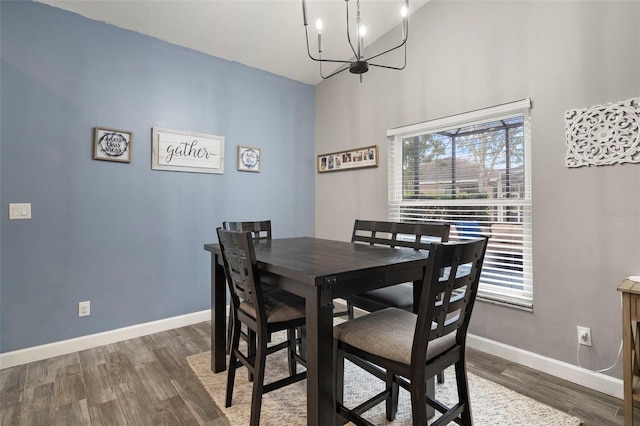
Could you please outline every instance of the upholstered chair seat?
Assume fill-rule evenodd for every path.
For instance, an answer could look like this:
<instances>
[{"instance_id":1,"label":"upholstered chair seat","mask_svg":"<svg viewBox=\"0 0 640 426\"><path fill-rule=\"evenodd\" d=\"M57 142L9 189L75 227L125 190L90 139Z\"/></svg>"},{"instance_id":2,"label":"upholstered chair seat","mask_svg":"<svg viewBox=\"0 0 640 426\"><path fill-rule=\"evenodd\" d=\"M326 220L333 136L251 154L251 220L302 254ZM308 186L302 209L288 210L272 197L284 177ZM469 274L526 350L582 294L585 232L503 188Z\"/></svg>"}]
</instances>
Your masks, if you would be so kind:
<instances>
[{"instance_id":1,"label":"upholstered chair seat","mask_svg":"<svg viewBox=\"0 0 640 426\"><path fill-rule=\"evenodd\" d=\"M407 365L411 364L411 353L414 340L414 333L417 319L417 315L397 308L387 308L343 323L334 327L334 338L370 354ZM428 345L426 358L431 360L456 345L456 332L432 340Z\"/></svg>"},{"instance_id":2,"label":"upholstered chair seat","mask_svg":"<svg viewBox=\"0 0 640 426\"><path fill-rule=\"evenodd\" d=\"M268 293L264 293L264 301L267 323L273 323L289 321L305 318L305 299L288 292L275 290ZM240 304L239 309L251 317L256 318L256 313L255 306L251 303L243 300Z\"/></svg>"}]
</instances>

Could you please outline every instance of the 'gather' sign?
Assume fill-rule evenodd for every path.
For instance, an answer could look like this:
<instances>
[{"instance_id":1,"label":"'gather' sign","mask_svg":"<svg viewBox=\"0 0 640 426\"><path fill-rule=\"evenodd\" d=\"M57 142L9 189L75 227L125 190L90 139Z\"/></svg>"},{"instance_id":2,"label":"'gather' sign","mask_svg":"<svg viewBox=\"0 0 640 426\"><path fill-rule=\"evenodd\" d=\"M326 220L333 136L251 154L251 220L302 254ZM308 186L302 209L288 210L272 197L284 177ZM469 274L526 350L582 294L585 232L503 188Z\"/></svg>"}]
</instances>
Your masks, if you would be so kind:
<instances>
[{"instance_id":1,"label":"'gather' sign","mask_svg":"<svg viewBox=\"0 0 640 426\"><path fill-rule=\"evenodd\" d=\"M152 134L152 169L205 173L215 173L222 174L224 170L224 137L222 136L154 128Z\"/></svg>"}]
</instances>

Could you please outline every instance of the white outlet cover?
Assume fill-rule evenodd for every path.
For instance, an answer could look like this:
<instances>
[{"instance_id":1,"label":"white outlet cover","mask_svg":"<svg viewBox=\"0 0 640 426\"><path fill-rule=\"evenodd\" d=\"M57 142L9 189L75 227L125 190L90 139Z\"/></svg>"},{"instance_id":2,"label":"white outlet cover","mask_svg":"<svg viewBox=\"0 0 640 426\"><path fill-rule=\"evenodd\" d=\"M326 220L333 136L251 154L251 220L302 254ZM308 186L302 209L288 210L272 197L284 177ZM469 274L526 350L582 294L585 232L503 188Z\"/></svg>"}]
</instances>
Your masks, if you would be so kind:
<instances>
[{"instance_id":1,"label":"white outlet cover","mask_svg":"<svg viewBox=\"0 0 640 426\"><path fill-rule=\"evenodd\" d=\"M89 316L90 314L90 301L87 301L83 302L79 302L78 307L78 316L80 317Z\"/></svg>"},{"instance_id":2,"label":"white outlet cover","mask_svg":"<svg viewBox=\"0 0 640 426\"><path fill-rule=\"evenodd\" d=\"M588 327L577 326L578 338L578 343L581 345L588 346L592 346L591 337L591 329ZM583 333L584 334L586 334L586 340L582 340Z\"/></svg>"}]
</instances>

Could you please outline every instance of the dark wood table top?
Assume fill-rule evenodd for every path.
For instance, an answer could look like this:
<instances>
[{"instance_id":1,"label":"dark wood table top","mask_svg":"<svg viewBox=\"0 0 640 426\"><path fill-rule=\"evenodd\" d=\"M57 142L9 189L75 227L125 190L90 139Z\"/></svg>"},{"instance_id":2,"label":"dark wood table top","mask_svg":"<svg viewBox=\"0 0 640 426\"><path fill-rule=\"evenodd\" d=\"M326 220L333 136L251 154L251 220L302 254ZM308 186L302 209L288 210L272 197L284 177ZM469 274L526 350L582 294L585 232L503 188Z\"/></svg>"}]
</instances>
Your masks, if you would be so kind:
<instances>
[{"instance_id":1,"label":"dark wood table top","mask_svg":"<svg viewBox=\"0 0 640 426\"><path fill-rule=\"evenodd\" d=\"M287 277L312 286L322 285L324 277L356 273L360 271L370 271L377 268L387 268L391 265L401 266L406 263L424 260L428 257L428 252L402 248L391 248L307 237L275 239L254 244L256 256L260 269L280 276ZM205 244L205 250L216 253L220 253L219 244Z\"/></svg>"}]
</instances>

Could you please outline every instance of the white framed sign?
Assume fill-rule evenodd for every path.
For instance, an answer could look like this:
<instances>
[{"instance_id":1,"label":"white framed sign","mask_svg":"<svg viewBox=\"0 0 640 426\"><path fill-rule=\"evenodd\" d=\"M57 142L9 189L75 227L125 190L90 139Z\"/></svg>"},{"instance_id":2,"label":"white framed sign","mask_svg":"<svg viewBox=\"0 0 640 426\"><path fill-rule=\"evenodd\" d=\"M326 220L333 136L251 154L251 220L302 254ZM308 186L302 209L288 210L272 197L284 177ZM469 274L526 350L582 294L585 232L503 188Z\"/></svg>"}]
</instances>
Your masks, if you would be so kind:
<instances>
[{"instance_id":1,"label":"white framed sign","mask_svg":"<svg viewBox=\"0 0 640 426\"><path fill-rule=\"evenodd\" d=\"M224 174L224 136L212 135L192 132L153 128L152 133L152 169L159 170Z\"/></svg>"},{"instance_id":2,"label":"white framed sign","mask_svg":"<svg viewBox=\"0 0 640 426\"><path fill-rule=\"evenodd\" d=\"M256 172L260 172L261 158L261 151L259 148L239 145L238 148L238 160L237 169L240 171Z\"/></svg>"},{"instance_id":3,"label":"white framed sign","mask_svg":"<svg viewBox=\"0 0 640 426\"><path fill-rule=\"evenodd\" d=\"M131 163L132 131L114 129L102 127L94 127L94 147L93 158L96 160L104 160Z\"/></svg>"}]
</instances>

